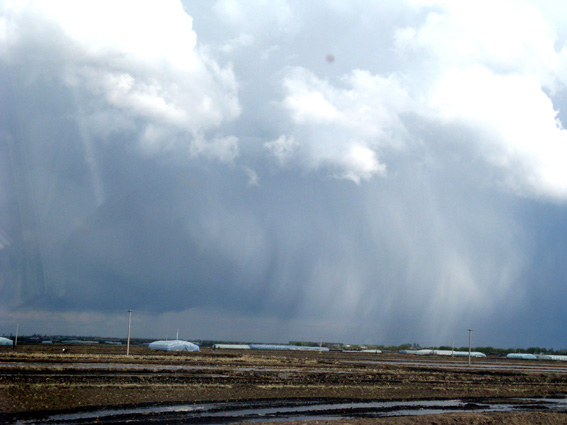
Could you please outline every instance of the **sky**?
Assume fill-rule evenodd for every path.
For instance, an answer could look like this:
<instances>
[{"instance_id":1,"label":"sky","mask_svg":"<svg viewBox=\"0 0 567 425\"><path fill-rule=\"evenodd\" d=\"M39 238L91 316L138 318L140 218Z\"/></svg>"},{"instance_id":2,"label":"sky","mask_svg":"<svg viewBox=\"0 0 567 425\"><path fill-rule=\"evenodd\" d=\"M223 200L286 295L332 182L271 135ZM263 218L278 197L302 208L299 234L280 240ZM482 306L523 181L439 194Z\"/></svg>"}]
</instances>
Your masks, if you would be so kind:
<instances>
[{"instance_id":1,"label":"sky","mask_svg":"<svg viewBox=\"0 0 567 425\"><path fill-rule=\"evenodd\" d=\"M222 0L212 1L1 1L0 13L0 333L71 335L126 337L130 309L133 337L188 339L270 342L295 340L394 345L407 343L466 346L471 328L475 346L567 348L567 129L567 4L551 1L498 0L470 2L423 0L377 1Z\"/></svg>"}]
</instances>

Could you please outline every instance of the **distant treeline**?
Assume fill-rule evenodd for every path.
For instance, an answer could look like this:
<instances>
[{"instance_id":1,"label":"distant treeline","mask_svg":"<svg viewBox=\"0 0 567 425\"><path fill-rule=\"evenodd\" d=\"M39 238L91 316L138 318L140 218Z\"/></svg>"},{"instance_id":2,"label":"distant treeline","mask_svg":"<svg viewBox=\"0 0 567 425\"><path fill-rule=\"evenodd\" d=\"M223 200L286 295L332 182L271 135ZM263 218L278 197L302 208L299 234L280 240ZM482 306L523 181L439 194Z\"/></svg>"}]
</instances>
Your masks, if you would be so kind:
<instances>
[{"instance_id":1,"label":"distant treeline","mask_svg":"<svg viewBox=\"0 0 567 425\"><path fill-rule=\"evenodd\" d=\"M384 352L396 352L400 350L418 350L424 348L442 350L468 351L468 346L460 347L443 346L433 347L423 347L416 343L409 343L398 345L379 345L369 344L363 345L332 342L308 341L289 341L290 345L314 347L322 346L330 349L349 350L359 350L363 349L380 350ZM126 342L126 338L106 338L95 336L78 336L50 335L52 336L34 334L34 335L19 336L18 340L18 344L49 342L58 343L64 343L73 340L77 341L86 340L90 342L109 343ZM473 351L477 351L489 355L500 355L504 356L510 353L522 353L556 355L567 355L567 348L559 349L555 349L542 347L516 348L500 348L489 346L477 346L472 348ZM226 341L198 340L200 341L192 341L203 347L211 347L216 343L229 343ZM146 344L153 341L153 339L141 338L131 338L131 344ZM2 336L12 339L15 337L11 334ZM240 344L244 342L232 341L230 343L236 344Z\"/></svg>"},{"instance_id":2,"label":"distant treeline","mask_svg":"<svg viewBox=\"0 0 567 425\"><path fill-rule=\"evenodd\" d=\"M486 347L474 347L474 350L482 352L486 354L501 355L506 355L510 353L521 353L538 354L561 355L567 355L567 349L559 349L557 350L549 348L539 347L530 347L526 349L520 348L509 348L505 349L488 346ZM454 350L467 351L468 347L461 347L459 348ZM450 347L445 347L439 349L453 349Z\"/></svg>"},{"instance_id":3,"label":"distant treeline","mask_svg":"<svg viewBox=\"0 0 567 425\"><path fill-rule=\"evenodd\" d=\"M435 347L423 347L416 343L409 343L398 345L361 345L323 342L321 346L329 348L343 349L347 348L352 350L365 349L375 349L387 352L396 352L402 350L420 349L424 348L442 350L466 351L470 350L468 346L462 347L441 346ZM510 353L548 354L551 355L567 355L567 349L556 349L541 347L530 347L526 349L520 348L500 348L489 346L477 346L472 348L473 351L477 351L489 355L506 355ZM311 341L290 341L290 345L307 346L318 346L322 343Z\"/></svg>"},{"instance_id":4,"label":"distant treeline","mask_svg":"<svg viewBox=\"0 0 567 425\"><path fill-rule=\"evenodd\" d=\"M476 346L471 348L471 350L481 352L488 355L502 355L504 356L510 353L548 354L551 355L563 355L567 354L567 349L560 349L556 350L551 348L537 347L530 347L526 349L522 348L500 348L489 346ZM391 346L387 347L381 346L376 346L383 351L390 350L396 351L401 350L426 348L442 350L467 351L469 350L469 346L455 347L448 346L430 347L421 347L416 344L405 344L398 346Z\"/></svg>"}]
</instances>

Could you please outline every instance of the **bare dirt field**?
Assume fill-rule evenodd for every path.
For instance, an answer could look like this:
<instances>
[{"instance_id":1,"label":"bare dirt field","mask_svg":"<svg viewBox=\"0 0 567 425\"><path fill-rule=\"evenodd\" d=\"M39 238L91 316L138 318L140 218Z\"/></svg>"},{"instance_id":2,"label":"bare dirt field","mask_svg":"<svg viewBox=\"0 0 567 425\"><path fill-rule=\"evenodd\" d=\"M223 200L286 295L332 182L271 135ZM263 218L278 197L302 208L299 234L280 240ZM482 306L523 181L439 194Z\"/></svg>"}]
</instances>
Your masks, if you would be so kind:
<instances>
[{"instance_id":1,"label":"bare dirt field","mask_svg":"<svg viewBox=\"0 0 567 425\"><path fill-rule=\"evenodd\" d=\"M470 367L463 358L413 356L409 355L329 352L255 351L215 351L204 349L199 353L154 352L143 346L132 346L129 357L125 355L125 347L97 345L65 347L69 350L62 354L62 345L20 345L16 350L0 349L0 423L47 421L53 423L120 423L127 420L136 423L224 423L275 418L292 420L289 424L305 423L362 424L567 424L567 364L560 362L523 362L498 358L474 359ZM234 412L251 411L250 416L238 416ZM103 410L109 408L131 409L118 412ZM289 411L294 413L275 415L276 411ZM394 413L400 416L385 417Z\"/></svg>"}]
</instances>

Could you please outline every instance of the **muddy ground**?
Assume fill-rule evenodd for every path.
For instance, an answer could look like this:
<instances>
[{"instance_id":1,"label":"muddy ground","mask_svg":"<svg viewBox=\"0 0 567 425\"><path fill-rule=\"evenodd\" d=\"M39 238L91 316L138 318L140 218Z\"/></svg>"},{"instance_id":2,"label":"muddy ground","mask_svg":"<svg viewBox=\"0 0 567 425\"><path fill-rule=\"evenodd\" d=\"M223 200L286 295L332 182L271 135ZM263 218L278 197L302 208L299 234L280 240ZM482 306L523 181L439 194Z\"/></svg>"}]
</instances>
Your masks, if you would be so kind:
<instances>
[{"instance_id":1,"label":"muddy ground","mask_svg":"<svg viewBox=\"0 0 567 425\"><path fill-rule=\"evenodd\" d=\"M214 351L205 349L200 353L153 352L142 346L132 346L129 357L125 355L125 347L96 345L88 346L68 346L67 353L62 353L62 346L31 345L0 350L0 422L13 422L19 418L41 418L55 412L81 411L108 406L131 406L153 404L295 399L308 400L421 400L472 399L477 400L558 397L567 396L567 364L555 362L522 362L498 358L475 359L470 367L464 358L421 357L408 355L326 352ZM386 424L451 424L455 423L476 424L505 423L509 424L540 423L552 424L567 423L567 412L474 413L466 412L430 416L339 420L331 423ZM329 423L324 421L315 421L311 423Z\"/></svg>"}]
</instances>

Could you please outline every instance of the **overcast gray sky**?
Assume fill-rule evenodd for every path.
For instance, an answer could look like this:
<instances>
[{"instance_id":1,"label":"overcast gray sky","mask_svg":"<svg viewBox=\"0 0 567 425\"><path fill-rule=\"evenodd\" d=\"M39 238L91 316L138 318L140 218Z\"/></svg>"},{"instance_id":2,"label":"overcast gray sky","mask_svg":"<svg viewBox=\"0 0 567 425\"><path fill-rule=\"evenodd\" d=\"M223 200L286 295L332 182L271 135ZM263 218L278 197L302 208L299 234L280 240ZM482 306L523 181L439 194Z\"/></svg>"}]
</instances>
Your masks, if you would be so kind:
<instances>
[{"instance_id":1,"label":"overcast gray sky","mask_svg":"<svg viewBox=\"0 0 567 425\"><path fill-rule=\"evenodd\" d=\"M182 338L277 342L304 340L386 344L467 345L469 327L475 330L473 344L506 347L542 346L567 349L567 130L567 4L514 0L468 1L260 1L54 1L0 2L0 333L30 333L126 336L128 309L133 309L133 336L163 338L179 331Z\"/></svg>"}]
</instances>

